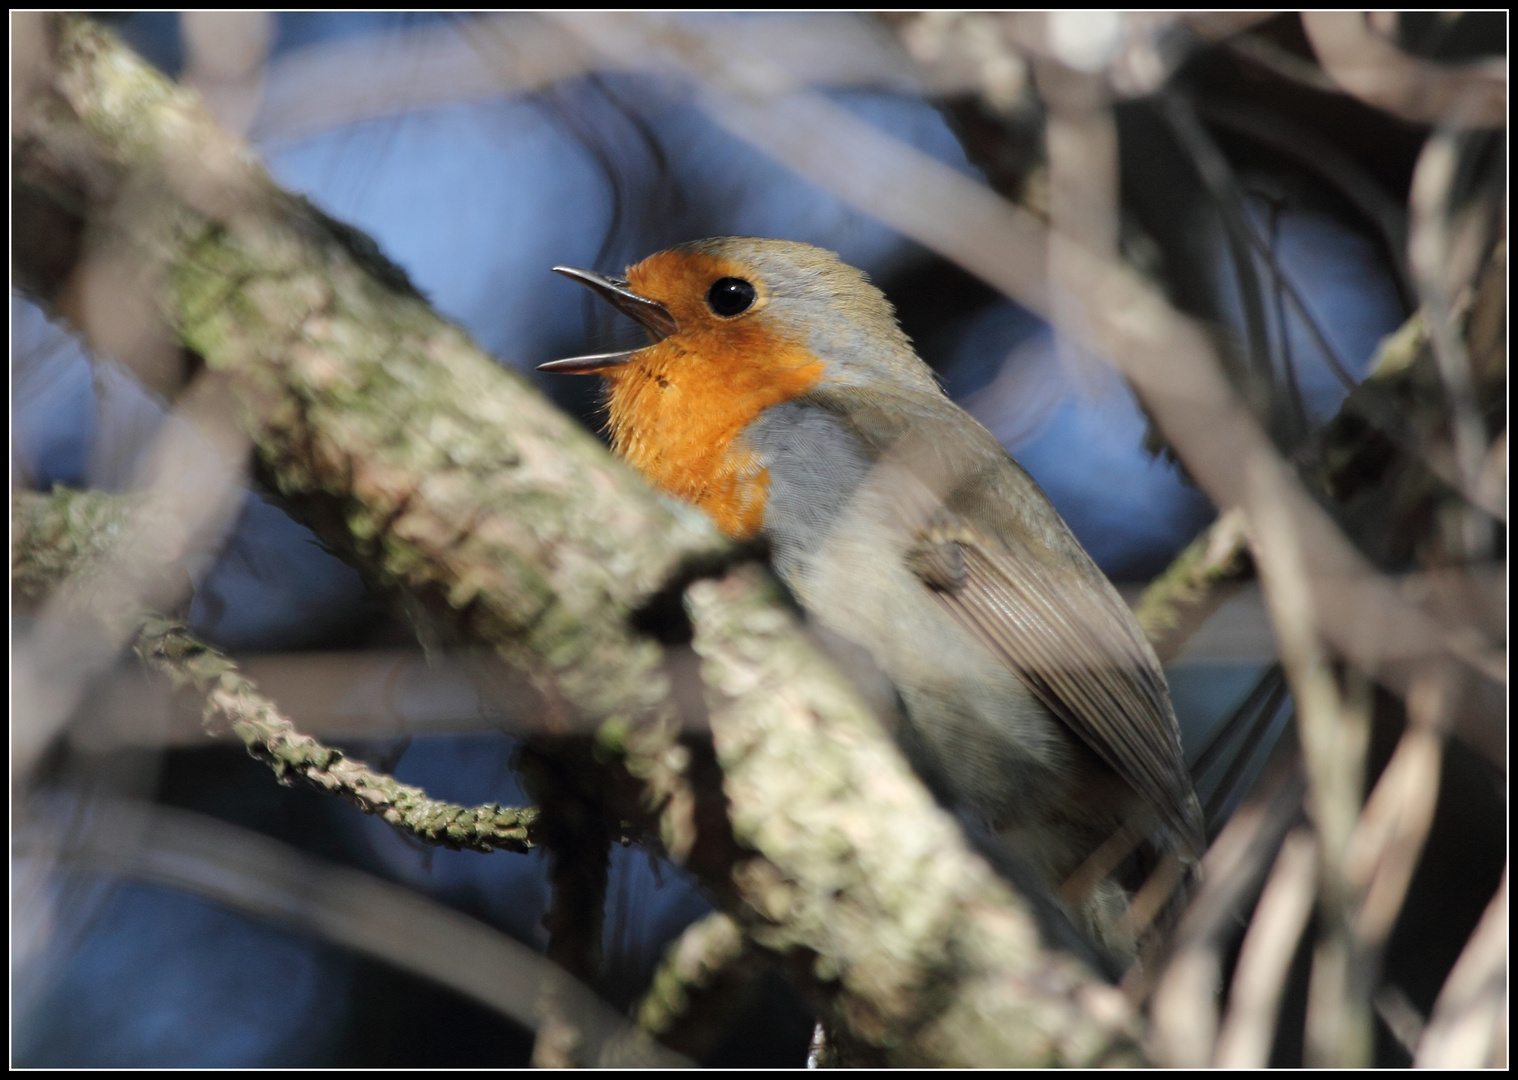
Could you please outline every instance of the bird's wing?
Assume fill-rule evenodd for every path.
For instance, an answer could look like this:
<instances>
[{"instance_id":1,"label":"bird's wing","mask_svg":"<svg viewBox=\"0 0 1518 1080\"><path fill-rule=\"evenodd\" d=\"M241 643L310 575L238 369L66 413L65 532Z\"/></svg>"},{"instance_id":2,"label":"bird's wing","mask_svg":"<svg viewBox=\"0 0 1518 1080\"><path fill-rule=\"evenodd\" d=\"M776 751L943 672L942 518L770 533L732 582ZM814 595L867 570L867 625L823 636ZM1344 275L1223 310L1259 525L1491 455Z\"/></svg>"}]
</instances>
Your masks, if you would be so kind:
<instances>
[{"instance_id":1,"label":"bird's wing","mask_svg":"<svg viewBox=\"0 0 1518 1080\"><path fill-rule=\"evenodd\" d=\"M908 552L908 563L942 606L1022 679L1044 704L1144 798L1197 854L1204 847L1200 817L1179 744L1178 731L1159 666L1130 613L1110 585L1103 588L1059 564L1024 541L986 534L972 522L946 509L923 527Z\"/></svg>"},{"instance_id":2,"label":"bird's wing","mask_svg":"<svg viewBox=\"0 0 1518 1080\"><path fill-rule=\"evenodd\" d=\"M1011 669L1058 718L1146 800L1194 854L1205 847L1201 814L1184 761L1178 729L1159 662L1125 603L1066 526L1038 486L990 434L946 400L925 404L916 398L911 418L899 402L882 409L873 402L848 401L849 419L879 450L873 481L891 503L891 515L908 536L907 564L947 611Z\"/></svg>"}]
</instances>

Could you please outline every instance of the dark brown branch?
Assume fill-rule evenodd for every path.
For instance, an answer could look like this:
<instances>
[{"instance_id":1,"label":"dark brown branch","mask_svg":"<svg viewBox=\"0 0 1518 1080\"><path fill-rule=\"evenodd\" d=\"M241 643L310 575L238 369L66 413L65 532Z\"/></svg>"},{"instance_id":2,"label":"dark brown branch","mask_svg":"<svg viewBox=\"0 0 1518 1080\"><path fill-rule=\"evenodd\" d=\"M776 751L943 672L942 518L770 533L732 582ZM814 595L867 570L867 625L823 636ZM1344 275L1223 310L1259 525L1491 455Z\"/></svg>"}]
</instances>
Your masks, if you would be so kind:
<instances>
[{"instance_id":1,"label":"dark brown branch","mask_svg":"<svg viewBox=\"0 0 1518 1080\"><path fill-rule=\"evenodd\" d=\"M515 763L529 793L542 809L541 832L550 857L551 903L542 923L549 934L547 956L582 983L595 987L601 974L606 893L609 869L609 847L617 831L618 820L608 812L602 791L604 769L585 749L583 741L568 746L550 747L533 741L524 746ZM539 1005L541 1019L531 1061L539 1068L567 1068L596 1061L599 1050L588 1044L566 1003L550 985Z\"/></svg>"}]
</instances>

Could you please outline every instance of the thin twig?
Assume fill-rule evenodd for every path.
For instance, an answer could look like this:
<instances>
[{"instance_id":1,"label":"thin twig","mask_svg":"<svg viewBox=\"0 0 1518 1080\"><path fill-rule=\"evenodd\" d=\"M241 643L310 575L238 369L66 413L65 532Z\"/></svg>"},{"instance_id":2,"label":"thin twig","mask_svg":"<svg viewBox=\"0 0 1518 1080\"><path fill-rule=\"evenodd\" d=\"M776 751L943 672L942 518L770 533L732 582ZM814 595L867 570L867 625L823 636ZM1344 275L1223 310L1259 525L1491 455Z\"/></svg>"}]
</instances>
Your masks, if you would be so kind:
<instances>
[{"instance_id":1,"label":"thin twig","mask_svg":"<svg viewBox=\"0 0 1518 1080\"><path fill-rule=\"evenodd\" d=\"M138 487L144 493L127 518L113 523L117 533L104 561L78 580L67 582L45 601L33 630L17 642L13 657L12 779L25 781L49 742L72 714L91 676L104 669L133 637L147 611L177 605L190 587L193 567L207 565L206 556L233 522L241 494L241 473L248 442L232 421L230 389L222 376L205 375L186 393L175 410L176 422L165 423L145 461Z\"/></svg>"},{"instance_id":2,"label":"thin twig","mask_svg":"<svg viewBox=\"0 0 1518 1080\"><path fill-rule=\"evenodd\" d=\"M1366 802L1345 855L1345 877L1355 899L1354 930L1362 949L1378 953L1389 937L1404 900L1432 824L1439 796L1443 741L1453 711L1455 692L1453 672L1434 668L1422 675L1407 697L1407 728Z\"/></svg>"},{"instance_id":3,"label":"thin twig","mask_svg":"<svg viewBox=\"0 0 1518 1080\"><path fill-rule=\"evenodd\" d=\"M1505 867L1500 884L1440 992L1414 1059L1417 1068L1460 1069L1506 1066L1508 998L1507 973L1508 930L1508 873Z\"/></svg>"},{"instance_id":4,"label":"thin twig","mask_svg":"<svg viewBox=\"0 0 1518 1080\"><path fill-rule=\"evenodd\" d=\"M1360 986L1361 960L1351 932L1352 900L1343 876L1345 856L1360 807L1362 776L1369 733L1368 708L1360 708L1340 691L1317 627L1322 598L1313 596L1300 545L1286 514L1269 500L1260 500L1251 523L1251 541L1297 711L1297 724L1309 787L1308 809L1319 836L1320 884L1324 928L1314 960L1309 999L1307 1056L1310 1064L1368 1064L1370 1051L1369 987Z\"/></svg>"},{"instance_id":5,"label":"thin twig","mask_svg":"<svg viewBox=\"0 0 1518 1080\"><path fill-rule=\"evenodd\" d=\"M422 842L456 849L528 851L538 844L534 833L537 811L532 808L505 808L492 804L470 808L430 799L422 789L401 783L298 731L293 722L244 675L233 661L197 639L176 621L142 611L133 645L144 664L166 676L175 687L190 686L205 698L201 724L213 736L228 731L240 740L251 756L268 764L282 784L299 783L338 796ZM125 540L124 530L142 510L142 498L57 489L51 495L12 493L12 581L19 596L38 597L62 581L93 582L112 565L116 546Z\"/></svg>"},{"instance_id":6,"label":"thin twig","mask_svg":"<svg viewBox=\"0 0 1518 1080\"><path fill-rule=\"evenodd\" d=\"M168 619L150 618L136 639L135 650L147 665L169 677L177 685L192 685L206 697L204 724L211 731L226 727L241 741L250 755L268 765L282 784L300 784L342 798L366 813L375 814L398 831L427 843L457 850L527 852L539 844L537 808L504 808L495 803L469 808L432 799L420 788L402 783L304 734L223 655L193 637L185 628Z\"/></svg>"},{"instance_id":7,"label":"thin twig","mask_svg":"<svg viewBox=\"0 0 1518 1080\"><path fill-rule=\"evenodd\" d=\"M1239 55L1288 81L1325 93L1339 93L1339 87L1315 64L1294 54L1262 34L1242 33L1227 39L1226 46Z\"/></svg>"},{"instance_id":8,"label":"thin twig","mask_svg":"<svg viewBox=\"0 0 1518 1080\"><path fill-rule=\"evenodd\" d=\"M1454 304L1447 285L1454 253L1450 224L1452 191L1459 162L1459 145L1453 132L1441 131L1432 136L1424 147L1414 172L1409 200L1411 223L1408 261L1422 302L1426 326L1445 393L1457 473L1462 491L1478 492L1486 446L1486 436L1477 402L1470 357L1455 321ZM1466 512L1463 531L1466 557L1481 557L1480 521Z\"/></svg>"},{"instance_id":9,"label":"thin twig","mask_svg":"<svg viewBox=\"0 0 1518 1080\"><path fill-rule=\"evenodd\" d=\"M1268 770L1261 782L1210 847L1202 863L1201 887L1178 926L1170 961L1157 973L1150 1008L1158 1059L1171 1067L1203 1067L1212 1061L1218 1025L1217 991L1222 977L1222 953L1226 939L1262 881L1287 830L1300 818L1304 786L1299 763L1293 759ZM1148 987L1136 983L1132 994L1142 997Z\"/></svg>"},{"instance_id":10,"label":"thin twig","mask_svg":"<svg viewBox=\"0 0 1518 1080\"><path fill-rule=\"evenodd\" d=\"M1417 123L1457 122L1471 127L1502 126L1506 119L1506 60L1486 59L1457 64L1443 64L1412 57L1370 30L1361 11L1314 11L1301 14L1303 27L1322 67L1340 88L1374 106Z\"/></svg>"},{"instance_id":11,"label":"thin twig","mask_svg":"<svg viewBox=\"0 0 1518 1080\"><path fill-rule=\"evenodd\" d=\"M1287 836L1246 933L1231 985L1228 1013L1219 1035L1214 1065L1226 1068L1262 1068L1267 1066L1285 981L1312 909L1316 886L1316 844L1310 830L1299 829Z\"/></svg>"},{"instance_id":12,"label":"thin twig","mask_svg":"<svg viewBox=\"0 0 1518 1080\"><path fill-rule=\"evenodd\" d=\"M1391 196L1377 179L1333 141L1276 113L1244 104L1198 95L1192 101L1198 113L1210 124L1230 129L1268 146L1271 151L1294 160L1326 179L1375 227L1381 236L1404 298L1411 305L1414 292L1406 262L1407 209ZM1245 41L1248 35L1229 39L1230 46Z\"/></svg>"}]
</instances>

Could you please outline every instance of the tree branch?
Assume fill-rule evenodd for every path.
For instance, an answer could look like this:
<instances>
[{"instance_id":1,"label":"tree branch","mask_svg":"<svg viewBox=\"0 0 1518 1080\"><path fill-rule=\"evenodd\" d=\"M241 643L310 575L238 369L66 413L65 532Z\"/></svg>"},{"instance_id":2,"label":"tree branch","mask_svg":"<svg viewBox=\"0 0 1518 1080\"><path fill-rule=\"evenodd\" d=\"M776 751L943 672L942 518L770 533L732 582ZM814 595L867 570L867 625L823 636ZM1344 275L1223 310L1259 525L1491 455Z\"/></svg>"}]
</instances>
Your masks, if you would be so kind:
<instances>
[{"instance_id":1,"label":"tree branch","mask_svg":"<svg viewBox=\"0 0 1518 1080\"><path fill-rule=\"evenodd\" d=\"M283 785L301 784L337 796L422 842L458 850L527 852L538 844L536 808L504 808L494 803L471 808L431 799L422 789L400 782L302 733L226 656L202 642L174 620L147 613L132 646L145 665L166 676L175 687L191 686L206 699L201 721L208 734L232 733L252 756L268 765ZM97 573L142 502L135 497L57 489L49 496L17 491L12 497L12 586L20 599L36 598L73 574L77 582Z\"/></svg>"},{"instance_id":2,"label":"tree branch","mask_svg":"<svg viewBox=\"0 0 1518 1080\"><path fill-rule=\"evenodd\" d=\"M829 1020L899 1064L1114 1064L1140 1061L1134 1017L1120 996L1071 957L1044 947L1027 904L970 852L953 821L937 808L854 690L816 652L770 580L728 549L703 519L670 510L592 439L431 312L372 246L273 184L197 107L85 18L47 17L49 78L21 106L13 141L13 181L32 206L91 220L80 241L85 258L99 234L150 252L168 269L162 314L175 333L235 387L262 472L326 543L449 635L487 642L531 679L549 732L593 729L598 753L621 762L631 782L616 811L648 821L761 947L785 961ZM674 738L691 698L704 704L723 777L731 834L691 795L692 754ZM689 628L669 604L660 638L690 641L700 661L700 694L676 695L668 658L681 653L634 627L639 612L704 571L715 576L687 589ZM162 202L153 213L108 221L104 212L127 175ZM49 299L39 250L17 247L18 277Z\"/></svg>"}]
</instances>

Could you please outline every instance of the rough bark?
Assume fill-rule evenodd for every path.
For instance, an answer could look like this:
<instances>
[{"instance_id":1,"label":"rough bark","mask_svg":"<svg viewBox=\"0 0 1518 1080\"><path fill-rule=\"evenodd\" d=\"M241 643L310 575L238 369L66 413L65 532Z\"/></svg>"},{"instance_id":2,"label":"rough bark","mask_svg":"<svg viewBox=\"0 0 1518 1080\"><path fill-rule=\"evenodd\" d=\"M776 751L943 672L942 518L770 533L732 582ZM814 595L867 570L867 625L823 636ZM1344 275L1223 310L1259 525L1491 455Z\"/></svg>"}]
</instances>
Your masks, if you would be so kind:
<instances>
[{"instance_id":1,"label":"rough bark","mask_svg":"<svg viewBox=\"0 0 1518 1080\"><path fill-rule=\"evenodd\" d=\"M532 680L546 732L592 731L599 758L617 762L637 810L756 942L788 965L829 1021L894 1064L1095 1065L1139 1062L1135 1021L1120 996L1072 958L1044 947L1026 903L970 852L846 681L819 657L773 582L726 547L702 519L670 509L587 435L433 312L369 241L279 189L194 103L83 17L45 16L42 74L26 73L12 145L17 210L62 230L29 229L13 253L17 278L48 302L69 276L47 236L75 237L82 259L103 244L124 245L164 271L160 314L179 339L235 386L263 475L325 542L451 637L487 642ZM698 779L710 764L675 736L693 718L709 723L728 814L718 822ZM691 669L685 638L699 659L700 695L671 694L672 675Z\"/></svg>"}]
</instances>

